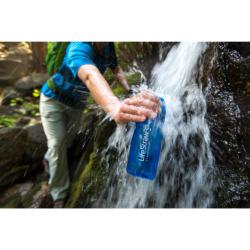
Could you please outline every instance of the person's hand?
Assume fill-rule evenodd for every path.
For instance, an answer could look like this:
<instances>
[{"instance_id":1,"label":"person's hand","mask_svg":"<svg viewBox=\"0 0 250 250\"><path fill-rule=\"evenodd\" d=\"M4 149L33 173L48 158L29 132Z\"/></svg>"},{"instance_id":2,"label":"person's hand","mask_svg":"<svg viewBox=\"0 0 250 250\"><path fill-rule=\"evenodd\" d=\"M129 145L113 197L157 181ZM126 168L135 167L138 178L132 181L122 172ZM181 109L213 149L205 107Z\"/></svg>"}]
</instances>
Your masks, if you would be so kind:
<instances>
[{"instance_id":1,"label":"person's hand","mask_svg":"<svg viewBox=\"0 0 250 250\"><path fill-rule=\"evenodd\" d=\"M160 111L160 100L155 95L148 91L143 91L133 97L127 98L118 104L117 103L114 107L114 111L112 113L112 118L118 123L131 122L142 122L146 120L147 118L152 119L156 117L158 112Z\"/></svg>"}]
</instances>

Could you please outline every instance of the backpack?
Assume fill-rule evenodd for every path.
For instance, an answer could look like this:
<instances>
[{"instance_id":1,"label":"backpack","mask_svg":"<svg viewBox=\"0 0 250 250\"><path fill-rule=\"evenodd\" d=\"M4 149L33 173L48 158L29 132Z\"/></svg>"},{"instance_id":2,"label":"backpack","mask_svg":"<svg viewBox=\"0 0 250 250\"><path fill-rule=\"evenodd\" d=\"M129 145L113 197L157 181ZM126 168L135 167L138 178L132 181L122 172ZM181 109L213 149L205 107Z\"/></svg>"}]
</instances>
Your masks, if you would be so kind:
<instances>
[{"instance_id":1,"label":"backpack","mask_svg":"<svg viewBox=\"0 0 250 250\"><path fill-rule=\"evenodd\" d=\"M69 42L49 42L48 45L48 52L46 58L46 65L49 75L52 75L56 73L62 64L66 51Z\"/></svg>"}]
</instances>

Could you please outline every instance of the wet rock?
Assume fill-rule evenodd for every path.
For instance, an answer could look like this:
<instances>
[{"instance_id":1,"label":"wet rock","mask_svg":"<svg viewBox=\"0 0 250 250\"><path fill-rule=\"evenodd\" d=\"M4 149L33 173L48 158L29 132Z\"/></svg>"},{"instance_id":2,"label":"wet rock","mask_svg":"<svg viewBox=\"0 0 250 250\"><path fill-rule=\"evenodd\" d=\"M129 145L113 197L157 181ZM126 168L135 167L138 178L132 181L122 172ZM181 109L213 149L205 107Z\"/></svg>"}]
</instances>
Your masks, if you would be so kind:
<instances>
[{"instance_id":1,"label":"wet rock","mask_svg":"<svg viewBox=\"0 0 250 250\"><path fill-rule=\"evenodd\" d=\"M224 66L221 73L225 75L226 83L226 87L223 91L220 96L222 100L228 100L226 109L228 110L228 114L227 118L231 118L231 125L234 129L234 133L229 138L225 136L225 141L230 140L230 138L235 140L235 150L230 157L235 159L235 164L242 170L248 171L250 177L250 148L249 144L250 132L250 120L249 116L250 104L250 96L248 92L248 88L250 80L250 62L249 58L244 58L247 49L245 48L243 55L240 55L240 60L235 60L235 51L230 50L230 47L224 46L226 47L221 50L225 53L219 58L219 63ZM241 42L239 46L243 46ZM230 109L227 108L229 105Z\"/></svg>"},{"instance_id":2,"label":"wet rock","mask_svg":"<svg viewBox=\"0 0 250 250\"><path fill-rule=\"evenodd\" d=\"M6 167L12 168L10 167L21 162L24 156L25 143L27 139L28 134L25 130L18 128L0 128L0 139L1 143L0 148L0 169L1 173L0 176L4 175L3 168Z\"/></svg>"},{"instance_id":3,"label":"wet rock","mask_svg":"<svg viewBox=\"0 0 250 250\"><path fill-rule=\"evenodd\" d=\"M1 143L0 148L0 187L7 186L12 184L19 180L25 179L28 175L32 173L36 170L42 169L42 159L47 147L46 144L46 139L42 127L41 123L28 127L24 129L20 128L0 128L0 139Z\"/></svg>"},{"instance_id":4,"label":"wet rock","mask_svg":"<svg viewBox=\"0 0 250 250\"><path fill-rule=\"evenodd\" d=\"M37 121L37 124L35 124L24 129L24 130L28 132L28 141L32 143L41 144L44 146L46 145L46 139L41 122Z\"/></svg>"},{"instance_id":5,"label":"wet rock","mask_svg":"<svg viewBox=\"0 0 250 250\"><path fill-rule=\"evenodd\" d=\"M218 180L219 183L218 188L216 192L216 197L214 206L220 208L249 208L250 206L250 197L249 180L247 176L242 173L241 173L235 168L224 168L222 173L220 173L220 177Z\"/></svg>"},{"instance_id":6,"label":"wet rock","mask_svg":"<svg viewBox=\"0 0 250 250\"><path fill-rule=\"evenodd\" d=\"M208 64L202 81L204 86L207 86L207 119L209 124L211 135L211 145L215 159L216 171L215 176L217 180L217 188L215 192L215 207L246 207L250 204L249 199L250 181L249 182L250 170L250 156L249 143L250 133L249 129L250 125L249 115L250 105L250 96L247 94L248 82L250 82L250 62L245 56L247 51L245 50L243 54L236 50L237 45L235 43L233 48L224 43L213 46L209 62L213 63Z\"/></svg>"},{"instance_id":7,"label":"wet rock","mask_svg":"<svg viewBox=\"0 0 250 250\"><path fill-rule=\"evenodd\" d=\"M24 95L31 94L33 89L42 87L43 83L49 79L49 75L46 73L34 73L31 75L23 77L17 81L14 85L17 90Z\"/></svg>"},{"instance_id":8,"label":"wet rock","mask_svg":"<svg viewBox=\"0 0 250 250\"><path fill-rule=\"evenodd\" d=\"M159 60L159 52L160 46L159 48L160 43L145 42L125 43L119 43L116 49L116 51L122 66L125 69L132 66L133 70L134 71L143 73L143 77L144 77L148 80L149 80L151 75L151 71L157 60ZM170 45L173 46L173 43ZM166 46L167 42L164 46Z\"/></svg>"},{"instance_id":9,"label":"wet rock","mask_svg":"<svg viewBox=\"0 0 250 250\"><path fill-rule=\"evenodd\" d=\"M31 158L29 160L32 162L41 161L46 151L47 147L47 143L45 135L43 129L42 125L40 122L32 126L29 126L24 129L27 133L27 139L25 145L25 154Z\"/></svg>"},{"instance_id":10,"label":"wet rock","mask_svg":"<svg viewBox=\"0 0 250 250\"><path fill-rule=\"evenodd\" d=\"M228 47L230 50L234 50L238 51L241 55L241 56L246 57L250 56L250 43L248 42L230 42L229 44L228 42Z\"/></svg>"},{"instance_id":11,"label":"wet rock","mask_svg":"<svg viewBox=\"0 0 250 250\"><path fill-rule=\"evenodd\" d=\"M116 126L115 122L106 121L99 125L103 118L103 116L97 116L96 112L91 113L85 114L84 119L86 122L83 127L82 131L86 133L84 150L81 157L76 169L73 177L69 198L67 202L66 207L92 207L99 197L106 183L107 178L110 173L106 167L107 162L103 162L101 152L107 147L108 139L113 132ZM116 159L115 151L111 158L110 156L110 165L111 167ZM92 129L96 127L99 129Z\"/></svg>"}]
</instances>

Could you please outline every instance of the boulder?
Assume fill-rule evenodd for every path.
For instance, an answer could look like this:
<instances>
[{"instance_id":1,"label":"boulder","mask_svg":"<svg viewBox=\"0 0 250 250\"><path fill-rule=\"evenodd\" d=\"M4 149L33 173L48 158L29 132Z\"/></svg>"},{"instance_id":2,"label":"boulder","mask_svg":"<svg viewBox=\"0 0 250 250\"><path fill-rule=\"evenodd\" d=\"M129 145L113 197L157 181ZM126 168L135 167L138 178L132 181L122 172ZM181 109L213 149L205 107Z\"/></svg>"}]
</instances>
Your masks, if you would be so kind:
<instances>
[{"instance_id":1,"label":"boulder","mask_svg":"<svg viewBox=\"0 0 250 250\"><path fill-rule=\"evenodd\" d=\"M0 128L0 139L1 143L0 148L0 172L1 172L0 176L2 176L3 167L7 167L6 166L10 167L14 165L19 164L23 160L25 149L25 143L27 139L28 135L28 132L20 128Z\"/></svg>"},{"instance_id":2,"label":"boulder","mask_svg":"<svg viewBox=\"0 0 250 250\"><path fill-rule=\"evenodd\" d=\"M20 128L0 128L0 139L1 143L0 148L0 187L11 185L17 181L26 178L30 174L37 170L42 168L42 159L47 147L46 146L46 140L41 123L28 127L24 129Z\"/></svg>"},{"instance_id":3,"label":"boulder","mask_svg":"<svg viewBox=\"0 0 250 250\"><path fill-rule=\"evenodd\" d=\"M34 162L41 161L47 149L47 142L46 137L44 133L43 128L41 123L37 123L37 124L30 126L27 127L23 130L27 132L27 139L25 145L25 154L28 158L29 156L29 162Z\"/></svg>"},{"instance_id":4,"label":"boulder","mask_svg":"<svg viewBox=\"0 0 250 250\"><path fill-rule=\"evenodd\" d=\"M248 49L246 45L243 50L242 44L229 44L221 43L217 48L217 55L214 60L213 67L207 71L207 76L204 83L211 83L207 93L207 118L210 129L211 137L211 143L213 154L215 159L217 188L215 192L215 199L213 207L249 207L250 201L249 197L250 183L249 179L250 175L250 150L249 146L250 130L249 131L250 124L249 113L250 101L248 89L250 80L250 61L248 55Z\"/></svg>"},{"instance_id":5,"label":"boulder","mask_svg":"<svg viewBox=\"0 0 250 250\"><path fill-rule=\"evenodd\" d=\"M13 84L16 80L23 76L27 75L31 68L31 60L32 58L31 51L28 44L26 43L18 42L20 43L15 42L15 43L10 42L8 43L0 43L0 83L2 86L5 85L9 85Z\"/></svg>"},{"instance_id":6,"label":"boulder","mask_svg":"<svg viewBox=\"0 0 250 250\"><path fill-rule=\"evenodd\" d=\"M33 89L37 88L41 88L41 87L45 81L46 81L49 79L49 75L46 73L33 73L33 74L23 77L17 81L14 85L17 90L24 95L29 94L31 93Z\"/></svg>"},{"instance_id":7,"label":"boulder","mask_svg":"<svg viewBox=\"0 0 250 250\"><path fill-rule=\"evenodd\" d=\"M29 68L29 64L28 66L27 60L25 60L18 58L0 58L0 83L3 85L9 85L14 82L19 78L28 74Z\"/></svg>"},{"instance_id":8,"label":"boulder","mask_svg":"<svg viewBox=\"0 0 250 250\"><path fill-rule=\"evenodd\" d=\"M9 104L9 103L11 99L19 97L20 94L11 86L7 86L9 87L6 87L1 90L0 99L0 106L3 105Z\"/></svg>"},{"instance_id":9,"label":"boulder","mask_svg":"<svg viewBox=\"0 0 250 250\"><path fill-rule=\"evenodd\" d=\"M25 151L25 142L27 139L28 132L18 128L0 128L0 139L1 143L0 148L0 186L3 186L11 184L24 175L28 166L20 164L23 162Z\"/></svg>"},{"instance_id":10,"label":"boulder","mask_svg":"<svg viewBox=\"0 0 250 250\"><path fill-rule=\"evenodd\" d=\"M231 42L228 44L228 48L234 50L238 51L241 55L241 56L246 57L248 57L250 54L250 43L248 42Z\"/></svg>"},{"instance_id":11,"label":"boulder","mask_svg":"<svg viewBox=\"0 0 250 250\"><path fill-rule=\"evenodd\" d=\"M27 125L31 122L32 119L31 118L27 116L25 116L21 117L15 124L15 127L23 127Z\"/></svg>"}]
</instances>

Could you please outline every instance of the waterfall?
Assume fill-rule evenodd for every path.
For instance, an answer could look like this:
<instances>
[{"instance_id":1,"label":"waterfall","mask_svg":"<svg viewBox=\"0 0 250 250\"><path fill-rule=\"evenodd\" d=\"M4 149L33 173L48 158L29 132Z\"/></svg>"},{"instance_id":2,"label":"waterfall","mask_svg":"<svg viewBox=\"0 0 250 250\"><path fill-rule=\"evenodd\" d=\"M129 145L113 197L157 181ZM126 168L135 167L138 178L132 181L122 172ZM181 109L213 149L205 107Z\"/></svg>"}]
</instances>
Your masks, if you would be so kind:
<instances>
[{"instance_id":1,"label":"waterfall","mask_svg":"<svg viewBox=\"0 0 250 250\"><path fill-rule=\"evenodd\" d=\"M210 147L210 135L208 126L205 118L206 112L206 101L199 83L198 76L199 71L202 70L201 58L207 47L207 43L198 43L184 42L172 47L165 60L155 66L152 72L152 77L148 86L153 92L165 98L167 110L165 122L162 129L164 136L157 178L153 181L149 181L129 176L126 172L126 165L128 157L129 147L134 128L134 124L130 124L126 126L117 126L117 128L110 138L108 143L108 147L102 152L103 156L102 159L107 162L107 167L106 171L110 171L111 167L108 163L110 149L115 148L118 153L118 158L114 166L115 172L111 173L107 181L107 185L96 205L98 207L153 207L157 208L168 207L188 208L191 207L210 207L213 201L213 174L214 170L213 165L213 158Z\"/></svg>"}]
</instances>

